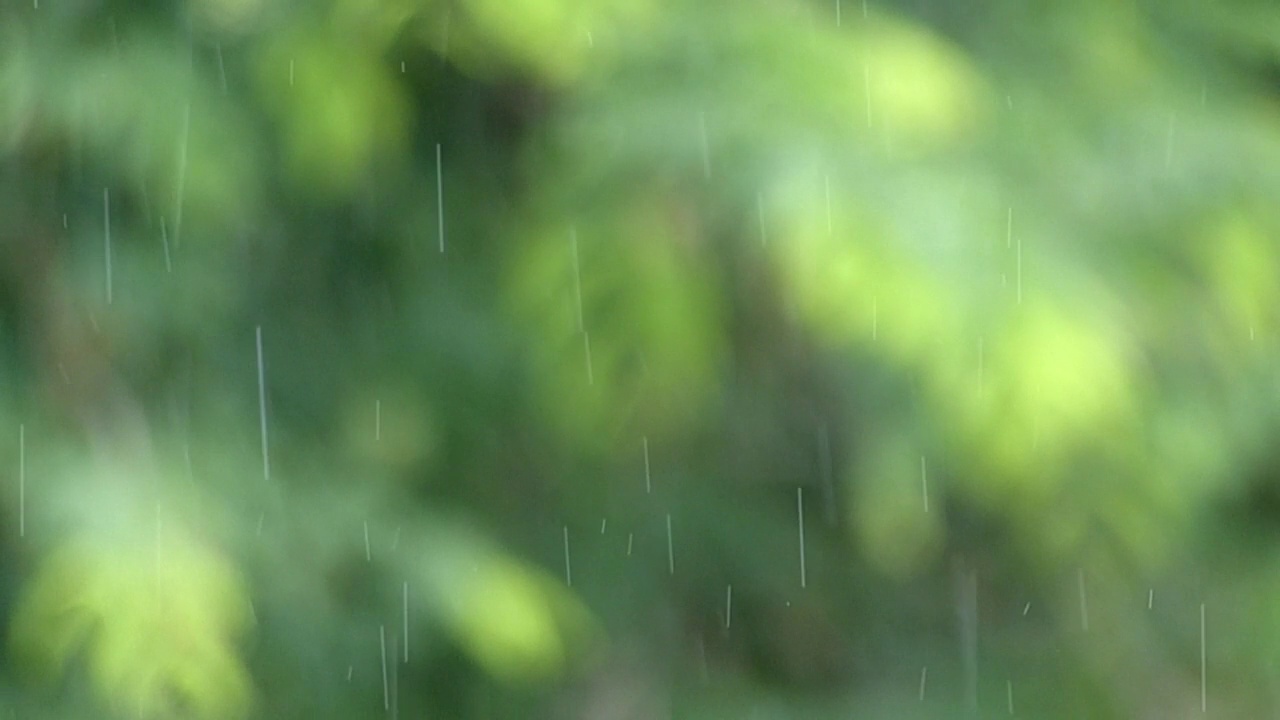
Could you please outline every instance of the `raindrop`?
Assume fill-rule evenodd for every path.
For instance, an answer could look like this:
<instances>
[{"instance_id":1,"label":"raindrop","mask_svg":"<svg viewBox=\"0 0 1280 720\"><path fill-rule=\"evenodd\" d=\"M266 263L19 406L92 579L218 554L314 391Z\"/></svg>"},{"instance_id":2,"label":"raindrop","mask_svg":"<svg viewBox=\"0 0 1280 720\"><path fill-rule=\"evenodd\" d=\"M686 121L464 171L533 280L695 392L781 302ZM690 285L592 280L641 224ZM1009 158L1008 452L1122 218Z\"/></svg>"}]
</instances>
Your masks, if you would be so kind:
<instances>
[{"instance_id":1,"label":"raindrop","mask_svg":"<svg viewBox=\"0 0 1280 720\"><path fill-rule=\"evenodd\" d=\"M25 424L20 424L19 441L19 524L20 537L25 537Z\"/></svg>"},{"instance_id":2,"label":"raindrop","mask_svg":"<svg viewBox=\"0 0 1280 720\"><path fill-rule=\"evenodd\" d=\"M649 452L649 448L647 436L642 437L645 473L646 493L651 493L652 488L651 483L651 478Z\"/></svg>"},{"instance_id":3,"label":"raindrop","mask_svg":"<svg viewBox=\"0 0 1280 720\"><path fill-rule=\"evenodd\" d=\"M445 240L443 194L442 157L442 149L441 144L437 143L436 148L437 199L438 225L439 250L442 255L445 251Z\"/></svg>"},{"instance_id":4,"label":"raindrop","mask_svg":"<svg viewBox=\"0 0 1280 720\"><path fill-rule=\"evenodd\" d=\"M1088 609L1084 574L1082 568L1078 570L1078 586L1081 614L1082 629L1087 632L1089 628L1088 619Z\"/></svg>"},{"instance_id":5,"label":"raindrop","mask_svg":"<svg viewBox=\"0 0 1280 720\"><path fill-rule=\"evenodd\" d=\"M160 218L160 222L162 242L166 272L171 273L172 271L171 256L167 233L166 218L162 215Z\"/></svg>"},{"instance_id":6,"label":"raindrop","mask_svg":"<svg viewBox=\"0 0 1280 720\"><path fill-rule=\"evenodd\" d=\"M185 194L185 186L190 129L190 102L184 108L179 154L178 180L176 191L173 234L173 242L176 249L180 244L180 235Z\"/></svg>"},{"instance_id":7,"label":"raindrop","mask_svg":"<svg viewBox=\"0 0 1280 720\"><path fill-rule=\"evenodd\" d=\"M215 43L215 50L218 67L221 92L225 95L228 91L228 87L221 45L220 43Z\"/></svg>"},{"instance_id":8,"label":"raindrop","mask_svg":"<svg viewBox=\"0 0 1280 720\"><path fill-rule=\"evenodd\" d=\"M797 490L797 500L799 540L800 580L801 587L805 588L807 584L805 553L804 512L803 495L803 489L798 487Z\"/></svg>"},{"instance_id":9,"label":"raindrop","mask_svg":"<svg viewBox=\"0 0 1280 720\"><path fill-rule=\"evenodd\" d=\"M449 35L451 12L451 8L446 7L444 18L442 24L441 55L442 62L448 59Z\"/></svg>"},{"instance_id":10,"label":"raindrop","mask_svg":"<svg viewBox=\"0 0 1280 720\"><path fill-rule=\"evenodd\" d=\"M926 464L925 456L921 456L921 463L922 492L923 500L923 508L925 513L929 513L928 490Z\"/></svg>"},{"instance_id":11,"label":"raindrop","mask_svg":"<svg viewBox=\"0 0 1280 720\"><path fill-rule=\"evenodd\" d=\"M566 577L566 585L572 587L571 566L569 544L569 531L566 524L563 528L563 537Z\"/></svg>"},{"instance_id":12,"label":"raindrop","mask_svg":"<svg viewBox=\"0 0 1280 720\"><path fill-rule=\"evenodd\" d=\"M262 336L262 328L259 324L256 329L257 367L258 373L260 421L261 440L263 456L264 480L270 483L270 472L269 451L265 388L265 366Z\"/></svg>"},{"instance_id":13,"label":"raindrop","mask_svg":"<svg viewBox=\"0 0 1280 720\"><path fill-rule=\"evenodd\" d=\"M104 247L105 269L105 286L107 303L112 304L113 297L112 288L111 229L109 190L104 187L103 196L104 220Z\"/></svg>"},{"instance_id":14,"label":"raindrop","mask_svg":"<svg viewBox=\"0 0 1280 720\"><path fill-rule=\"evenodd\" d=\"M1020 235L1017 240L1016 245L1017 262L1016 269L1016 289L1017 303L1021 305L1022 299L1022 244Z\"/></svg>"},{"instance_id":15,"label":"raindrop","mask_svg":"<svg viewBox=\"0 0 1280 720\"><path fill-rule=\"evenodd\" d=\"M702 154L704 177L710 180L711 174L711 170L709 144L705 116L705 112L700 111L698 116L700 139Z\"/></svg>"},{"instance_id":16,"label":"raindrop","mask_svg":"<svg viewBox=\"0 0 1280 720\"><path fill-rule=\"evenodd\" d=\"M577 328L579 332L585 332L580 265L576 228L575 226L570 226L570 236L575 282L575 295L577 315Z\"/></svg>"},{"instance_id":17,"label":"raindrop","mask_svg":"<svg viewBox=\"0 0 1280 720\"><path fill-rule=\"evenodd\" d=\"M672 524L671 515L669 512L666 517L668 548L669 574L674 575L674 564L673 543Z\"/></svg>"},{"instance_id":18,"label":"raindrop","mask_svg":"<svg viewBox=\"0 0 1280 720\"><path fill-rule=\"evenodd\" d=\"M1207 664L1206 641L1206 615L1205 604L1201 602L1200 609L1200 632L1201 688L1201 709L1202 713L1207 713Z\"/></svg>"},{"instance_id":19,"label":"raindrop","mask_svg":"<svg viewBox=\"0 0 1280 720\"><path fill-rule=\"evenodd\" d=\"M388 656L390 659L390 690L388 694L390 717L394 720L398 717L398 701L399 697L398 682L398 678L399 666L394 662L398 654L396 646L398 640L393 636L390 642L390 651Z\"/></svg>"},{"instance_id":20,"label":"raindrop","mask_svg":"<svg viewBox=\"0 0 1280 720\"><path fill-rule=\"evenodd\" d=\"M384 709L390 710L390 692L388 679L387 656L385 625L380 625L380 640L382 669L384 700Z\"/></svg>"}]
</instances>

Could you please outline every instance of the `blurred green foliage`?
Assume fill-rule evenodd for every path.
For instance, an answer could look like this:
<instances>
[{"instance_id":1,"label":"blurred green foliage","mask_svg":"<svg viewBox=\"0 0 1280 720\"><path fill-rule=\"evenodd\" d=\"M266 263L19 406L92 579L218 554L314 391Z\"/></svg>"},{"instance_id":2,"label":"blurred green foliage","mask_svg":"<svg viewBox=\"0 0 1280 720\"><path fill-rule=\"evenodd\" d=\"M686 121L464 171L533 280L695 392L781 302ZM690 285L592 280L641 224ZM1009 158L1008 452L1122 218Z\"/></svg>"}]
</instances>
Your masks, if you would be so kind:
<instances>
[{"instance_id":1,"label":"blurred green foliage","mask_svg":"<svg viewBox=\"0 0 1280 720\"><path fill-rule=\"evenodd\" d=\"M460 718L1175 717L1204 709L1218 717L1259 718L1276 713L1280 518L1280 244L1280 7L1270 2L807 2L803 0L191 0L181 3L35 0L0 4L0 438L4 638L0 709L24 718Z\"/></svg>"}]
</instances>

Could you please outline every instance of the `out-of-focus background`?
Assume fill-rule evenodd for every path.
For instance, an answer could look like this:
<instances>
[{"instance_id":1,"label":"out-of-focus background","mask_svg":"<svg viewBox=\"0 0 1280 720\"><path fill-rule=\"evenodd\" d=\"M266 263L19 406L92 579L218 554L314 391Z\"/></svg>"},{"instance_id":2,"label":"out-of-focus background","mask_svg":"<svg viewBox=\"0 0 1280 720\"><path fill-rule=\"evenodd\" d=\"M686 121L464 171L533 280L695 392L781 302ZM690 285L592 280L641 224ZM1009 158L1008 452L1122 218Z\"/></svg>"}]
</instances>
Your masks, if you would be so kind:
<instances>
[{"instance_id":1,"label":"out-of-focus background","mask_svg":"<svg viewBox=\"0 0 1280 720\"><path fill-rule=\"evenodd\" d=\"M1280 712L1280 8L1272 2L722 0L5 0L0 10L0 701L3 717L233 720L391 718L624 720L658 718L1265 718Z\"/></svg>"}]
</instances>

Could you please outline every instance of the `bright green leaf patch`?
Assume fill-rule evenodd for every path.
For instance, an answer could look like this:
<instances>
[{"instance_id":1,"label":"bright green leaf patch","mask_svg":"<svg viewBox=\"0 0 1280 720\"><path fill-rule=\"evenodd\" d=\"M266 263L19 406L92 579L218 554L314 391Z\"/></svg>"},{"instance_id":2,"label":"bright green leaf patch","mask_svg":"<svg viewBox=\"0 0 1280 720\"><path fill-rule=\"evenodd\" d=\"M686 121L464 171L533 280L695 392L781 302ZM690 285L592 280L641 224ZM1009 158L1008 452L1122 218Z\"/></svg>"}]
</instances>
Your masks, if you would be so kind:
<instances>
[{"instance_id":1,"label":"bright green leaf patch","mask_svg":"<svg viewBox=\"0 0 1280 720\"><path fill-rule=\"evenodd\" d=\"M863 37L863 58L871 117L892 140L894 149L910 154L925 146L947 146L971 135L979 129L990 105L989 93L981 77L963 52L919 26L880 18Z\"/></svg>"},{"instance_id":2,"label":"bright green leaf patch","mask_svg":"<svg viewBox=\"0 0 1280 720\"><path fill-rule=\"evenodd\" d=\"M301 32L272 38L256 61L256 76L261 99L279 124L289 175L301 187L324 194L349 192L357 187L376 158L389 156L404 147L408 125L407 107L400 90L381 63L345 38Z\"/></svg>"},{"instance_id":3,"label":"bright green leaf patch","mask_svg":"<svg viewBox=\"0 0 1280 720\"><path fill-rule=\"evenodd\" d=\"M1280 316L1276 308L1280 306L1280 264L1275 260L1275 241L1247 213L1236 211L1224 215L1206 229L1197 242L1211 291L1233 342L1242 344L1256 336L1259 330L1270 330Z\"/></svg>"},{"instance_id":4,"label":"bright green leaf patch","mask_svg":"<svg viewBox=\"0 0 1280 720\"><path fill-rule=\"evenodd\" d=\"M652 433L674 433L698 416L715 395L724 349L723 331L713 285L701 270L699 252L688 244L693 240L677 202L651 197L647 202L637 202L611 222L553 225L530 241L510 285L511 312L529 332L541 399L568 438L611 443L623 427L652 429Z\"/></svg>"},{"instance_id":5,"label":"bright green leaf patch","mask_svg":"<svg viewBox=\"0 0 1280 720\"><path fill-rule=\"evenodd\" d=\"M430 557L414 567L422 593L435 621L440 622L476 663L495 678L506 683L539 682L560 676L600 633L594 617L572 591L543 571L506 554L460 526L435 534L422 546L432 548Z\"/></svg>"},{"instance_id":6,"label":"bright green leaf patch","mask_svg":"<svg viewBox=\"0 0 1280 720\"><path fill-rule=\"evenodd\" d=\"M248 597L233 565L216 551L173 527L166 527L160 544L139 543L110 546L82 539L63 545L47 559L27 591L13 620L13 648L48 682L56 681L73 658L83 653L99 696L119 711L141 718L167 718L180 711L207 720L243 717L248 712L252 685L234 644L249 618Z\"/></svg>"},{"instance_id":7,"label":"bright green leaf patch","mask_svg":"<svg viewBox=\"0 0 1280 720\"><path fill-rule=\"evenodd\" d=\"M424 41L466 72L478 77L491 78L509 73L534 76L553 86L570 86L601 65L608 65L620 51L620 46L627 44L654 19L655 7L652 0L512 0L464 0L443 11L444 4L436 4L431 15L433 22L423 27Z\"/></svg>"}]
</instances>

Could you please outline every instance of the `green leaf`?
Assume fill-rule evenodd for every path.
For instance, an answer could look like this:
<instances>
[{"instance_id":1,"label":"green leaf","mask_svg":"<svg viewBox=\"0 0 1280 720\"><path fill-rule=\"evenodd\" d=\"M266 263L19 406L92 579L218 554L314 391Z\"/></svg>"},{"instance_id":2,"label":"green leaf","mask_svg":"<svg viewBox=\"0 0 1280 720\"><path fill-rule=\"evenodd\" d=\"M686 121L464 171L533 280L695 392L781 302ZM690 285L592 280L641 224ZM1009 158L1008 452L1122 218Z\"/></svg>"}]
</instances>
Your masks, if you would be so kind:
<instances>
[{"instance_id":1,"label":"green leaf","mask_svg":"<svg viewBox=\"0 0 1280 720\"><path fill-rule=\"evenodd\" d=\"M45 561L13 618L13 642L18 655L33 664L45 681L53 681L80 650L87 652L88 669L100 696L116 709L145 718L161 718L183 709L196 717L210 720L243 717L250 707L251 683L233 645L248 619L247 594L232 564L211 547L173 527L167 526L160 545L139 542L110 545L84 538L65 543Z\"/></svg>"}]
</instances>

